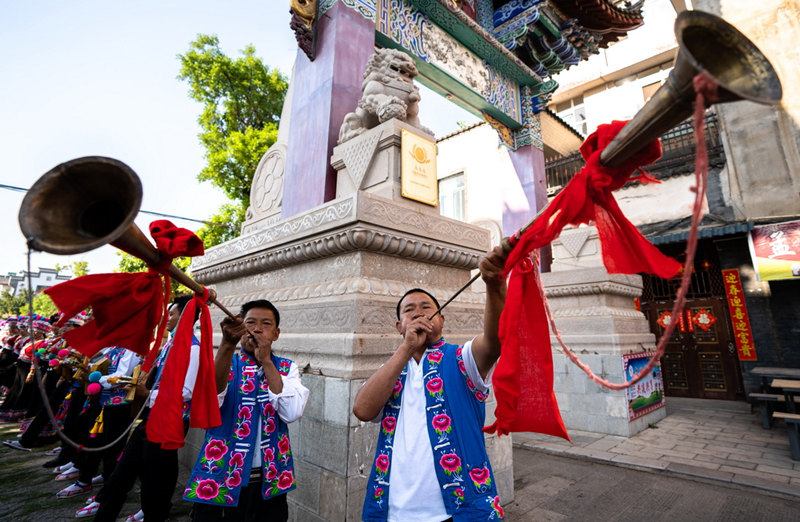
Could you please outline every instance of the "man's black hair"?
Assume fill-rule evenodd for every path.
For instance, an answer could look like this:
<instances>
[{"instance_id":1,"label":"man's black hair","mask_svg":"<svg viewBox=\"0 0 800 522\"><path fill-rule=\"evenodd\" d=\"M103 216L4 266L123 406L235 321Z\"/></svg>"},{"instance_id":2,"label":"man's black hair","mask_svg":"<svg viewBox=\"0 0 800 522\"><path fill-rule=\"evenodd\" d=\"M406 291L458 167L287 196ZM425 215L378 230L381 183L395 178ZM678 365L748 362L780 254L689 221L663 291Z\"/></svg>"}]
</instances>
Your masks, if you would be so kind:
<instances>
[{"instance_id":1,"label":"man's black hair","mask_svg":"<svg viewBox=\"0 0 800 522\"><path fill-rule=\"evenodd\" d=\"M276 329L280 324L280 315L276 307L269 301L264 299L245 302L241 307L240 312L241 317L244 318L249 310L256 308L264 308L272 311L275 318L275 323Z\"/></svg>"},{"instance_id":2,"label":"man's black hair","mask_svg":"<svg viewBox=\"0 0 800 522\"><path fill-rule=\"evenodd\" d=\"M438 310L440 306L438 301L432 294L425 290L420 288L413 288L404 293L398 302L396 306L396 310L397 320L400 321L400 307L402 302L409 294L416 293L421 293L425 294L431 298L435 304Z\"/></svg>"},{"instance_id":3,"label":"man's black hair","mask_svg":"<svg viewBox=\"0 0 800 522\"><path fill-rule=\"evenodd\" d=\"M181 294L173 297L172 304L177 306L181 314L189 302L194 296L190 294ZM199 306L195 311L194 323L199 319L200 311Z\"/></svg>"}]
</instances>

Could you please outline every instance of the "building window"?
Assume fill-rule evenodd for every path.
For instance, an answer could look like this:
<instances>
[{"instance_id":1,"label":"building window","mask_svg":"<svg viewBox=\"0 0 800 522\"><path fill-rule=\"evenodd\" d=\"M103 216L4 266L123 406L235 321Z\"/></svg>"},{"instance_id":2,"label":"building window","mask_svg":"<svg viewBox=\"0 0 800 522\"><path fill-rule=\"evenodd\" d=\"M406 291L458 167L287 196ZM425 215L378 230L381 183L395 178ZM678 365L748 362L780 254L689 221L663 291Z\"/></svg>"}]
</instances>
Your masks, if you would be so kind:
<instances>
[{"instance_id":1,"label":"building window","mask_svg":"<svg viewBox=\"0 0 800 522\"><path fill-rule=\"evenodd\" d=\"M570 100L560 103L555 107L557 115L574 129L584 136L587 136L587 122L585 109L582 95Z\"/></svg>"},{"instance_id":2,"label":"building window","mask_svg":"<svg viewBox=\"0 0 800 522\"><path fill-rule=\"evenodd\" d=\"M438 180L440 215L462 221L466 221L466 201L464 175L463 171Z\"/></svg>"}]
</instances>

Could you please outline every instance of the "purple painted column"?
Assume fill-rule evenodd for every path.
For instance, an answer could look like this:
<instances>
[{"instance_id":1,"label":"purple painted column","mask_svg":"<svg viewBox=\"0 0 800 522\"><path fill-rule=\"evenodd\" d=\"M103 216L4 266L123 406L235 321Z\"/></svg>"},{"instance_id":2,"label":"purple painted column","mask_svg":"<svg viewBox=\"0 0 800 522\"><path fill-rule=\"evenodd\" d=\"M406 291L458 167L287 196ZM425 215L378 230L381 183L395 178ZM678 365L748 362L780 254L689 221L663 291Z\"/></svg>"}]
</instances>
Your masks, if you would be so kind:
<instances>
[{"instance_id":1,"label":"purple painted column","mask_svg":"<svg viewBox=\"0 0 800 522\"><path fill-rule=\"evenodd\" d=\"M292 81L294 92L290 115L291 121L289 132L281 217L286 219L335 198L336 174L330 164L332 150L338 139L338 131L345 115L355 109L360 98L364 67L369 56L374 51L375 23L337 1L319 20L316 60L312 62L298 49Z\"/></svg>"},{"instance_id":2,"label":"purple painted column","mask_svg":"<svg viewBox=\"0 0 800 522\"><path fill-rule=\"evenodd\" d=\"M533 145L526 145L509 152L510 157L525 195L528 201L530 210L526 211L510 211L507 206L504 211L502 228L504 236L509 236L529 223L538 212L547 205L547 190L544 155L543 150ZM551 262L551 253L549 246L542 249L541 270L548 273Z\"/></svg>"}]
</instances>

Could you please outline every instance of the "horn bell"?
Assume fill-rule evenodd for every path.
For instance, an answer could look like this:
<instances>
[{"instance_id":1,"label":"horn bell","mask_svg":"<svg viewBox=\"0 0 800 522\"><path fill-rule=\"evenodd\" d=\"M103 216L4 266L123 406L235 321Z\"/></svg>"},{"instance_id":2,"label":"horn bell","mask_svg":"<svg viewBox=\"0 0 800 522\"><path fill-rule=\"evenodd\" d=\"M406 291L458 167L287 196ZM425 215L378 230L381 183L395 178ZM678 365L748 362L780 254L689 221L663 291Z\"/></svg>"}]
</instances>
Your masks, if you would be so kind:
<instances>
[{"instance_id":1,"label":"horn bell","mask_svg":"<svg viewBox=\"0 0 800 522\"><path fill-rule=\"evenodd\" d=\"M117 240L130 228L140 208L143 193L141 181L132 169L120 161L108 157L90 156L75 159L58 165L38 179L24 197L19 213L20 227L31 249L62 255L68 255L86 252Z\"/></svg>"},{"instance_id":2,"label":"horn bell","mask_svg":"<svg viewBox=\"0 0 800 522\"><path fill-rule=\"evenodd\" d=\"M665 82L601 153L600 163L605 166L617 166L692 114L695 95L693 83L694 76L702 72L711 77L718 85L718 98L714 102L706 100L706 108L713 103L731 102L744 99L763 104L778 104L782 97L781 82L774 68L760 50L743 34L720 17L701 11L683 11L676 17L675 32L679 47L673 68Z\"/></svg>"}]
</instances>

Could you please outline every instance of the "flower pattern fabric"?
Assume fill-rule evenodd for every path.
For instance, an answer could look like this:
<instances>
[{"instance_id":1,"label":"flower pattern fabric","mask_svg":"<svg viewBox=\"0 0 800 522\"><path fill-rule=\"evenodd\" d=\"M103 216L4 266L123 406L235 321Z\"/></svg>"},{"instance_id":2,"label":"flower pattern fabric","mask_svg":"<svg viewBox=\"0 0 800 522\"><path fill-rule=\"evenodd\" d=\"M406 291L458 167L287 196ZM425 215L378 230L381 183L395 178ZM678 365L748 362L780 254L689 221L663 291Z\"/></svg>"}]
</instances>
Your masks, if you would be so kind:
<instances>
[{"instance_id":1,"label":"flower pattern fabric","mask_svg":"<svg viewBox=\"0 0 800 522\"><path fill-rule=\"evenodd\" d=\"M227 393L221 409L223 424L219 427L207 431L205 442L190 476L190 482L185 488L183 498L190 501L218 505L237 505L241 488L248 485L251 475L252 451L262 451L262 494L265 499L288 492L296 487L288 428L269 401L269 389L267 381L254 359L240 349L233 360L228 387L235 386L235 393ZM281 375L287 375L292 361L272 355L273 362ZM259 428L261 432L261 448L254 448Z\"/></svg>"},{"instance_id":2,"label":"flower pattern fabric","mask_svg":"<svg viewBox=\"0 0 800 522\"><path fill-rule=\"evenodd\" d=\"M455 521L494 521L504 519L485 448L481 429L484 423L486 394L479 390L467 375L462 356L462 347L448 344L443 339L428 348L422 359L428 433L433 452L437 477L446 509ZM362 519L369 522L386 520L388 513L388 497L391 491L389 480L396 422L400 410L407 371L404 367L384 408L375 457L367 487Z\"/></svg>"}]
</instances>

